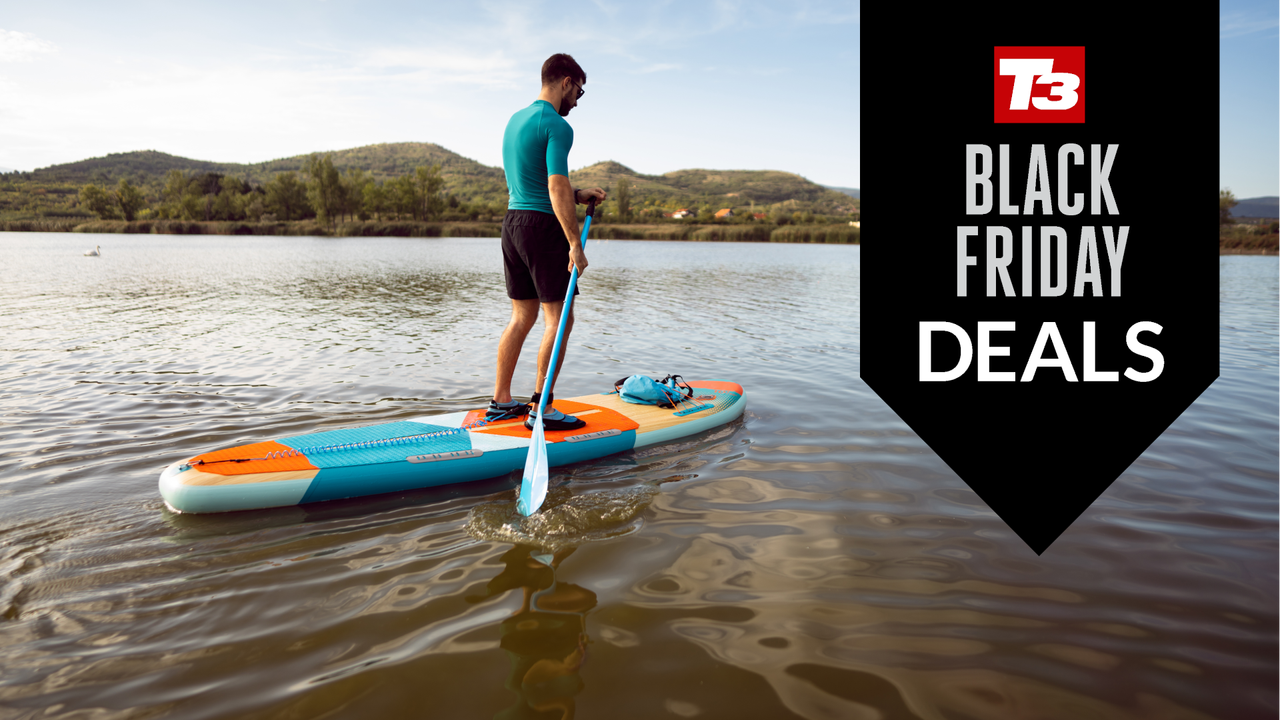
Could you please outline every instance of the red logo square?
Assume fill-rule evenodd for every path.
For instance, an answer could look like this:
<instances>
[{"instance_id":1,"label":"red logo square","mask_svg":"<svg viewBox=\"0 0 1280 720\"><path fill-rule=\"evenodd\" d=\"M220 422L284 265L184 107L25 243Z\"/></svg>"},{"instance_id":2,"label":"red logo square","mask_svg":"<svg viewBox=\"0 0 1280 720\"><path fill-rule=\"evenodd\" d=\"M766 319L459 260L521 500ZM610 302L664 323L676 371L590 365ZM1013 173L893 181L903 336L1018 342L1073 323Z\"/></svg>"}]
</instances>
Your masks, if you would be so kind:
<instances>
[{"instance_id":1,"label":"red logo square","mask_svg":"<svg viewBox=\"0 0 1280 720\"><path fill-rule=\"evenodd\" d=\"M994 123L1085 123L1085 46L1034 46L998 47L994 47Z\"/></svg>"}]
</instances>

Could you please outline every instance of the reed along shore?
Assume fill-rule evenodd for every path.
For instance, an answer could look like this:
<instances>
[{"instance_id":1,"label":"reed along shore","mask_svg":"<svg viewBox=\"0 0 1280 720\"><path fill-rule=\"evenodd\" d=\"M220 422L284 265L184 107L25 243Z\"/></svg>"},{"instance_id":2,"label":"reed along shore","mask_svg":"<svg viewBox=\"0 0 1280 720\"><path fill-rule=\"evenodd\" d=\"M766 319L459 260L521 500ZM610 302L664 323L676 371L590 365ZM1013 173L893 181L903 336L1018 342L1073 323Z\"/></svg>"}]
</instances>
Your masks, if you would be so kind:
<instances>
[{"instance_id":1,"label":"reed along shore","mask_svg":"<svg viewBox=\"0 0 1280 720\"><path fill-rule=\"evenodd\" d=\"M500 237L502 224L495 222L354 221L327 225L313 221L277 222L156 220L99 220L93 221L20 220L0 222L0 232L67 232L124 234L236 235L364 237L387 236L410 237ZM736 224L630 224L592 223L589 239L616 239L859 244L860 229L846 224L776 226L771 223Z\"/></svg>"}]
</instances>

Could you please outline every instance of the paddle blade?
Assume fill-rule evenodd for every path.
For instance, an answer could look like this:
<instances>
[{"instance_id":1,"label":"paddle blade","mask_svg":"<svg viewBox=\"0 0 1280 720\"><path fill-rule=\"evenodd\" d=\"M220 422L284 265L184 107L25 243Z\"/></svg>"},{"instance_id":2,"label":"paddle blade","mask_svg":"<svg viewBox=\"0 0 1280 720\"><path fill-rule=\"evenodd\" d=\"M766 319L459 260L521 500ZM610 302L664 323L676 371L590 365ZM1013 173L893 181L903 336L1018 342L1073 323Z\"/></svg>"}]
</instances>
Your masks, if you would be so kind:
<instances>
[{"instance_id":1,"label":"paddle blade","mask_svg":"<svg viewBox=\"0 0 1280 720\"><path fill-rule=\"evenodd\" d=\"M524 470L517 508L520 514L527 517L538 511L546 497L549 479L545 437L540 417L535 423Z\"/></svg>"}]
</instances>

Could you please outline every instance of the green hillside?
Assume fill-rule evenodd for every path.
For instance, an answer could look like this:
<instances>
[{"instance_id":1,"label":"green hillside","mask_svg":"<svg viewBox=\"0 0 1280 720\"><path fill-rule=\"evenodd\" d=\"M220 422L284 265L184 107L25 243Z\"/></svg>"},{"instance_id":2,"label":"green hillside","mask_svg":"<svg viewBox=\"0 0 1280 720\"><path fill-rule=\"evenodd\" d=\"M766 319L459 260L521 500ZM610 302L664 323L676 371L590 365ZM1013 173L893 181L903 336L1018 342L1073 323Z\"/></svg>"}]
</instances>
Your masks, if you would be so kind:
<instances>
[{"instance_id":1,"label":"green hillside","mask_svg":"<svg viewBox=\"0 0 1280 720\"><path fill-rule=\"evenodd\" d=\"M122 153L109 154L105 157L94 158L38 169L32 172L19 174L34 182L46 184L57 183L84 184L93 182L101 184L113 184L123 177L136 185L160 181L167 172L174 169L192 173L225 172L225 164L189 159L151 150Z\"/></svg>"},{"instance_id":2,"label":"green hillside","mask_svg":"<svg viewBox=\"0 0 1280 720\"><path fill-rule=\"evenodd\" d=\"M401 143L386 143L317 154L330 154L334 164L340 171L349 168L365 170L378 179L412 173L417 166L441 164L443 174L459 174L503 180L504 176L501 169L486 166L432 143L405 142ZM285 171L302 171L308 155L300 155L252 165L226 166L242 168L245 173L268 175Z\"/></svg>"},{"instance_id":3,"label":"green hillside","mask_svg":"<svg viewBox=\"0 0 1280 720\"><path fill-rule=\"evenodd\" d=\"M150 150L114 154L35 170L27 175L36 183L55 183L112 185L122 178L141 186L159 186L168 171L177 170L193 174L215 173L237 177L255 185L265 184L273 176L282 172L302 172L309 155L300 155L253 164L223 163L195 160ZM351 169L365 170L379 181L411 173L418 167L439 164L445 181L444 191L471 199L490 201L506 201L505 176L500 168L488 167L434 144L405 142L374 145L316 154L331 156L334 165L341 173Z\"/></svg>"},{"instance_id":4,"label":"green hillside","mask_svg":"<svg viewBox=\"0 0 1280 720\"><path fill-rule=\"evenodd\" d=\"M766 207L778 206L836 215L843 215L857 210L861 202L846 194L822 186L795 174L769 170L716 170L696 169L678 170L659 175L642 175L615 161L606 161L569 173L574 186L599 186L615 190L621 180L626 180L630 185L633 205L642 206L647 202L672 209L693 205L717 208L755 206L762 212Z\"/></svg>"},{"instance_id":5,"label":"green hillside","mask_svg":"<svg viewBox=\"0 0 1280 720\"><path fill-rule=\"evenodd\" d=\"M606 215L616 213L619 182L627 181L635 218L660 218L664 212L684 207L713 211L726 207L776 215L845 216L858 211L860 201L791 173L767 170L679 170L659 175L642 175L617 162L607 161L571 172L571 179L576 186L601 186L611 190L611 200L604 209ZM220 175L244 181L243 192L264 187L281 173L292 172L302 176L311 153L250 164L195 160L152 150L119 153L43 168L27 173L0 174L0 219L29 219L91 216L77 200L80 189L89 184L110 188L124 179L141 190L149 207L160 203L167 174L176 169L216 193ZM507 202L505 176L501 168L487 166L432 143L402 142L315 153L330 158L338 172L361 171L379 185L411 175L419 167L441 166L442 197L452 196L451 209L464 202L480 208L469 214L489 215Z\"/></svg>"},{"instance_id":6,"label":"green hillside","mask_svg":"<svg viewBox=\"0 0 1280 720\"><path fill-rule=\"evenodd\" d=\"M334 165L341 173L354 168L369 172L377 182L412 173L418 167L439 164L444 182L444 193L457 195L466 200L498 201L505 202L507 193L504 174L501 168L489 167L431 143L404 142L380 144L319 154L330 154ZM289 171L302 172L308 156L302 155L251 165L227 165L228 173L245 176L250 183L264 182L277 173Z\"/></svg>"}]
</instances>

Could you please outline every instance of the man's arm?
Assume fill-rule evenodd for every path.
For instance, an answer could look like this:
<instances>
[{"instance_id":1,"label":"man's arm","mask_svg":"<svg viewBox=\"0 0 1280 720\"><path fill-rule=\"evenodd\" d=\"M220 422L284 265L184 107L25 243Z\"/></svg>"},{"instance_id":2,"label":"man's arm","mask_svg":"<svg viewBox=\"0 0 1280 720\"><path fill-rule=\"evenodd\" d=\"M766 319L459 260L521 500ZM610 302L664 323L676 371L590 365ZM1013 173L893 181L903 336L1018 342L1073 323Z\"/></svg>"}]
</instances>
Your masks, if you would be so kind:
<instances>
[{"instance_id":1,"label":"man's arm","mask_svg":"<svg viewBox=\"0 0 1280 720\"><path fill-rule=\"evenodd\" d=\"M570 269L576 265L580 276L584 273L588 263L582 247L579 224L576 215L575 192L568 178L563 175L556 174L548 176L548 189L553 210L563 229L570 246Z\"/></svg>"}]
</instances>

